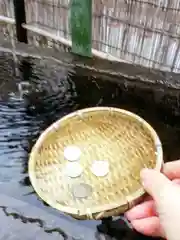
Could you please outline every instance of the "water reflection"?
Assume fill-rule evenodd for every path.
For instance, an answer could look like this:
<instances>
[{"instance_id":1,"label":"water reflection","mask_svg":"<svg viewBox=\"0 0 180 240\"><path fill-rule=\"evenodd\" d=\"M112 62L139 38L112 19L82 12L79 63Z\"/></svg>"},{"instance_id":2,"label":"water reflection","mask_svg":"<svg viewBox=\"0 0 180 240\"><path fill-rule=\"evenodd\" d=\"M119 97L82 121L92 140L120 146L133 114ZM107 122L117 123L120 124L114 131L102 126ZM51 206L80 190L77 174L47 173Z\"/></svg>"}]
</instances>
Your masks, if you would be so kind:
<instances>
[{"instance_id":1,"label":"water reflection","mask_svg":"<svg viewBox=\"0 0 180 240\"><path fill-rule=\"evenodd\" d=\"M158 133L163 143L164 151L166 160L170 160L177 159L180 155L179 143L180 141L180 122L179 95L170 97L169 93L165 93L159 89L155 95L149 90L142 90L119 83L119 84L102 80L90 75L77 74L78 69L69 69L51 62L29 58L18 57L20 77L14 77L13 68L13 64L11 56L7 55L5 56L0 56L0 157L1 155L0 164L1 169L0 174L1 191L28 201L37 206L48 209L59 216L59 212L46 207L44 203L38 199L31 186L27 173L28 155L33 145L42 131L46 129L53 122L63 116L75 110L87 107L104 105L109 106L121 107L134 112L145 118L149 122L151 123ZM82 223L94 227L97 223L86 221Z\"/></svg>"}]
</instances>

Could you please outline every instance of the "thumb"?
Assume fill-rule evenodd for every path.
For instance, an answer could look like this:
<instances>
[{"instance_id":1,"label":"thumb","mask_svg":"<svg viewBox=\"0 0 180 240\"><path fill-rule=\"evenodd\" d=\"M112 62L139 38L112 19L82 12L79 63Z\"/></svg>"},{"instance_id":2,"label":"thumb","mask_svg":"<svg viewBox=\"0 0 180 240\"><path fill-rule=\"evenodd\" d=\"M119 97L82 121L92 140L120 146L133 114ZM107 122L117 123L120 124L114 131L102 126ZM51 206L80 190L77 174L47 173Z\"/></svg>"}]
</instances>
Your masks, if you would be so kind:
<instances>
[{"instance_id":1,"label":"thumb","mask_svg":"<svg viewBox=\"0 0 180 240\"><path fill-rule=\"evenodd\" d=\"M160 201L165 197L164 194L168 193L169 196L169 190L170 192L173 184L174 187L174 185L166 176L159 172L155 170L151 169L144 169L141 171L141 175L142 183L145 189L153 198L156 202L157 204Z\"/></svg>"},{"instance_id":2,"label":"thumb","mask_svg":"<svg viewBox=\"0 0 180 240\"><path fill-rule=\"evenodd\" d=\"M163 229L165 233L166 238L174 240L179 239L180 233L180 229L178 223L180 219L180 188L176 184L172 182L161 173L155 170L145 169L140 172L142 173L141 174L142 182L146 191L151 195L155 202L157 213L158 213L160 222Z\"/></svg>"}]
</instances>

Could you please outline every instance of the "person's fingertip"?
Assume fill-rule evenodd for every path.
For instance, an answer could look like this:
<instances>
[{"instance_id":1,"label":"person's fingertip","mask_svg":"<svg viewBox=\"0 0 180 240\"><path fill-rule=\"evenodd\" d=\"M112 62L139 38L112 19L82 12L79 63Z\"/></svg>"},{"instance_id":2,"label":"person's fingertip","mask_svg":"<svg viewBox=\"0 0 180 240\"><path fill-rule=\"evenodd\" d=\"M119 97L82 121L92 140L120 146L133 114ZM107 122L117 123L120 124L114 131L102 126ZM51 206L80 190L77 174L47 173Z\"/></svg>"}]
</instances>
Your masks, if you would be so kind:
<instances>
[{"instance_id":1,"label":"person's fingertip","mask_svg":"<svg viewBox=\"0 0 180 240\"><path fill-rule=\"evenodd\" d=\"M149 170L148 168L143 168L140 173L140 176L143 181L145 179L147 174L148 174Z\"/></svg>"},{"instance_id":2,"label":"person's fingertip","mask_svg":"<svg viewBox=\"0 0 180 240\"><path fill-rule=\"evenodd\" d=\"M124 215L126 219L127 218L129 221L131 218L131 212L130 211L132 210L127 211Z\"/></svg>"},{"instance_id":3,"label":"person's fingertip","mask_svg":"<svg viewBox=\"0 0 180 240\"><path fill-rule=\"evenodd\" d=\"M142 220L135 220L131 221L131 225L133 229L140 233L145 235L149 235L149 230L145 227L143 222L144 222L143 218Z\"/></svg>"},{"instance_id":4,"label":"person's fingertip","mask_svg":"<svg viewBox=\"0 0 180 240\"><path fill-rule=\"evenodd\" d=\"M151 174L152 169L144 168L143 168L140 173L140 175L143 186L146 186L147 181L149 180L149 174Z\"/></svg>"},{"instance_id":5,"label":"person's fingertip","mask_svg":"<svg viewBox=\"0 0 180 240\"><path fill-rule=\"evenodd\" d=\"M156 216L157 214L155 209L154 202L153 200L148 200L150 201L146 201L134 207L127 212L126 213L126 217L131 221L137 219L148 218L146 217Z\"/></svg>"},{"instance_id":6,"label":"person's fingertip","mask_svg":"<svg viewBox=\"0 0 180 240\"><path fill-rule=\"evenodd\" d=\"M143 220L135 219L137 220L132 220L131 223L132 226L136 231L141 232L142 232L140 228L142 227L142 224Z\"/></svg>"},{"instance_id":7,"label":"person's fingertip","mask_svg":"<svg viewBox=\"0 0 180 240\"><path fill-rule=\"evenodd\" d=\"M135 220L131 221L131 224L134 229L142 234L153 237L164 237L164 233L160 225L159 219L156 217L150 217L152 218L148 218L139 220Z\"/></svg>"},{"instance_id":8,"label":"person's fingertip","mask_svg":"<svg viewBox=\"0 0 180 240\"><path fill-rule=\"evenodd\" d=\"M139 212L142 212L138 210L139 206L140 205L136 206L129 210L125 213L125 217L130 221L137 219L137 218L141 213Z\"/></svg>"},{"instance_id":9,"label":"person's fingertip","mask_svg":"<svg viewBox=\"0 0 180 240\"><path fill-rule=\"evenodd\" d=\"M180 178L180 160L177 160L175 161L165 163L163 169L163 173L171 180L177 178L175 179Z\"/></svg>"},{"instance_id":10,"label":"person's fingertip","mask_svg":"<svg viewBox=\"0 0 180 240\"><path fill-rule=\"evenodd\" d=\"M143 186L148 194L152 196L155 201L158 202L161 200L162 200L162 195L167 194L172 185L172 182L164 175L158 171L154 169L143 169L141 172L141 178Z\"/></svg>"}]
</instances>

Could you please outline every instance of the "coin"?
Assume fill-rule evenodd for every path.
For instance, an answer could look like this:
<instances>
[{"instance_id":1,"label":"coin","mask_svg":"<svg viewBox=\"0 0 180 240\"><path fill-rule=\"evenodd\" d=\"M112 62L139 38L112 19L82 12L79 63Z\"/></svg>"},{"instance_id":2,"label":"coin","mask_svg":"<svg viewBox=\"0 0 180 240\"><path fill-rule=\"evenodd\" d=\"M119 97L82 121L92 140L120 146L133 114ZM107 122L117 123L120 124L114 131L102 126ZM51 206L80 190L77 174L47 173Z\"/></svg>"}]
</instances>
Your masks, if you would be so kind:
<instances>
[{"instance_id":1,"label":"coin","mask_svg":"<svg viewBox=\"0 0 180 240\"><path fill-rule=\"evenodd\" d=\"M77 162L68 162L65 167L65 171L66 175L70 176L68 177L74 178L78 177L82 174L83 170L82 166Z\"/></svg>"},{"instance_id":2,"label":"coin","mask_svg":"<svg viewBox=\"0 0 180 240\"><path fill-rule=\"evenodd\" d=\"M91 195L92 193L92 187L90 185L83 183L78 184L74 185L72 191L73 189L73 195L77 198L85 198Z\"/></svg>"},{"instance_id":3,"label":"coin","mask_svg":"<svg viewBox=\"0 0 180 240\"><path fill-rule=\"evenodd\" d=\"M91 167L91 170L93 174L99 177L102 177L108 174L109 170L109 165L108 161L94 161Z\"/></svg>"},{"instance_id":4,"label":"coin","mask_svg":"<svg viewBox=\"0 0 180 240\"><path fill-rule=\"evenodd\" d=\"M76 161L80 158L81 152L81 151L77 146L73 146L73 145L71 146L67 146L64 150L64 155L65 159L67 159L69 161Z\"/></svg>"}]
</instances>

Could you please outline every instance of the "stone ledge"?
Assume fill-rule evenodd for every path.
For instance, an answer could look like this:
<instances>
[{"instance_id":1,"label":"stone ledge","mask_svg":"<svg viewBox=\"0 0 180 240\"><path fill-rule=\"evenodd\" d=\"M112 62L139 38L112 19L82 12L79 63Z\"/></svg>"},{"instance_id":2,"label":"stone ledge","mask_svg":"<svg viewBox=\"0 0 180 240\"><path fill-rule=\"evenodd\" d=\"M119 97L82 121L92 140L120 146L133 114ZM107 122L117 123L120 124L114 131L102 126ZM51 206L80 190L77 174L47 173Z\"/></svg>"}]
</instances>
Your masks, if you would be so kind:
<instances>
[{"instance_id":1,"label":"stone ledge","mask_svg":"<svg viewBox=\"0 0 180 240\"><path fill-rule=\"evenodd\" d=\"M138 65L134 65L129 63L110 61L97 58L87 58L78 56L71 53L58 51L57 49L36 47L31 45L17 43L15 53L22 56L26 57L30 56L30 57L42 59L47 60L52 60L65 66L74 67L88 71L88 70L102 76L107 78L108 76L112 79L114 78L121 83L123 80L127 81L132 84L136 83L137 84L143 84L151 86L151 88L155 87L172 89L173 90L180 90L180 73L165 72L160 70L154 69L150 69ZM0 42L0 51L7 52L12 52L12 48L11 43L2 40L3 36L2 35Z\"/></svg>"}]
</instances>

